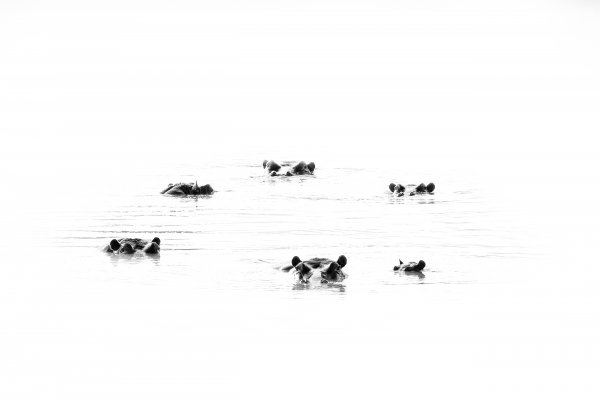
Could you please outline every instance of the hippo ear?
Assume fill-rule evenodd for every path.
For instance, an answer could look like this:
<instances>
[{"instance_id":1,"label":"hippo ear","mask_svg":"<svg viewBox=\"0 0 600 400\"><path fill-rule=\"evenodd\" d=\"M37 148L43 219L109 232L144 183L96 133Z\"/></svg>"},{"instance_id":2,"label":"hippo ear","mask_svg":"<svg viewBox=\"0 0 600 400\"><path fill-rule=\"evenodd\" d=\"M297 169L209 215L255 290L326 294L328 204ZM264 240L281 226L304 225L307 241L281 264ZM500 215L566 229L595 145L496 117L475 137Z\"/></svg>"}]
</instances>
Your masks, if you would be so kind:
<instances>
[{"instance_id":1,"label":"hippo ear","mask_svg":"<svg viewBox=\"0 0 600 400\"><path fill-rule=\"evenodd\" d=\"M400 258L399 260L399 265L402 265L403 263Z\"/></svg>"},{"instance_id":2,"label":"hippo ear","mask_svg":"<svg viewBox=\"0 0 600 400\"><path fill-rule=\"evenodd\" d=\"M110 243L110 247L113 251L117 251L121 246L121 245L116 239L112 239Z\"/></svg>"},{"instance_id":3,"label":"hippo ear","mask_svg":"<svg viewBox=\"0 0 600 400\"><path fill-rule=\"evenodd\" d=\"M266 159L264 160L262 166L263 164L263 169L266 168L266 165L268 161Z\"/></svg>"},{"instance_id":4,"label":"hippo ear","mask_svg":"<svg viewBox=\"0 0 600 400\"><path fill-rule=\"evenodd\" d=\"M342 268L337 262L333 262L328 266L327 271L327 273L332 273L338 271Z\"/></svg>"},{"instance_id":5,"label":"hippo ear","mask_svg":"<svg viewBox=\"0 0 600 400\"><path fill-rule=\"evenodd\" d=\"M300 263L301 263L301 259L297 256L294 256L292 260L292 266L295 267Z\"/></svg>"},{"instance_id":6,"label":"hippo ear","mask_svg":"<svg viewBox=\"0 0 600 400\"><path fill-rule=\"evenodd\" d=\"M396 188L396 184L392 183L390 183L389 186L390 191L393 192L394 192L395 188Z\"/></svg>"},{"instance_id":7,"label":"hippo ear","mask_svg":"<svg viewBox=\"0 0 600 400\"><path fill-rule=\"evenodd\" d=\"M337 261L337 264L339 264L339 267L342 268L347 264L347 260L346 256L342 255L340 255Z\"/></svg>"}]
</instances>

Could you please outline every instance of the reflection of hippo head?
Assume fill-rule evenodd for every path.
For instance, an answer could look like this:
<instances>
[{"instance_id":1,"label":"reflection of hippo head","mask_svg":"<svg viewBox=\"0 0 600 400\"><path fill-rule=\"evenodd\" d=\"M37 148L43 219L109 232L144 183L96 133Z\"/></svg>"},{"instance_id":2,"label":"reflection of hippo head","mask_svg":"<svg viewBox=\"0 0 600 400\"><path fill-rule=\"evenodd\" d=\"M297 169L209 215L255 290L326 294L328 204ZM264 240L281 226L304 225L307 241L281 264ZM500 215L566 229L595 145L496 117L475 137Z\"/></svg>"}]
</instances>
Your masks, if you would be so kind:
<instances>
[{"instance_id":1,"label":"reflection of hippo head","mask_svg":"<svg viewBox=\"0 0 600 400\"><path fill-rule=\"evenodd\" d=\"M428 193L432 193L435 189L435 184L433 183L429 183L426 187L426 189Z\"/></svg>"}]
</instances>

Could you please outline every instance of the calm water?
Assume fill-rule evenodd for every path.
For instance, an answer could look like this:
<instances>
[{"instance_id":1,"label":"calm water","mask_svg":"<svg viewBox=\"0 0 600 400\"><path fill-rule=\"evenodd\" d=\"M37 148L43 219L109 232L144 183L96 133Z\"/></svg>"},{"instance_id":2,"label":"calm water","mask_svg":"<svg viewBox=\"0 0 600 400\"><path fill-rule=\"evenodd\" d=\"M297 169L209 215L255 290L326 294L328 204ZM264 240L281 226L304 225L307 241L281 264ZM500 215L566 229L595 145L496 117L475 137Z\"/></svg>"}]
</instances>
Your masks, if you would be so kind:
<instances>
[{"instance_id":1,"label":"calm water","mask_svg":"<svg viewBox=\"0 0 600 400\"><path fill-rule=\"evenodd\" d=\"M419 163L417 159L383 163L373 160L318 159L314 177L265 177L258 157L183 162L174 160L99 163L95 160L57 160L47 169L34 169L45 195L7 200L11 211L4 214L5 254L2 283L4 358L12 361L2 382L11 394L57 394L101 398L116 392L156 396L253 396L303 398L314 393L325 395L443 394L447 389L499 398L509 394L555 393L589 395L589 379L598 371L588 363L600 360L597 286L598 274L590 264L580 263L594 238L573 235L593 221L581 218L593 200L577 193L578 206L563 208L562 200L544 190L556 180L574 176L568 168L550 172L525 160L512 163L497 161ZM337 258L341 254L348 256L347 278L342 284L298 286L276 268L288 264L293 256ZM99 251L112 238L125 237L162 238L161 257L113 257ZM215 195L196 198L172 198L158 194L169 182L197 180L215 187ZM437 187L434 195L394 198L386 188L391 181L407 184L434 181ZM426 260L427 266L422 277L391 272L399 257L406 261Z\"/></svg>"}]
</instances>

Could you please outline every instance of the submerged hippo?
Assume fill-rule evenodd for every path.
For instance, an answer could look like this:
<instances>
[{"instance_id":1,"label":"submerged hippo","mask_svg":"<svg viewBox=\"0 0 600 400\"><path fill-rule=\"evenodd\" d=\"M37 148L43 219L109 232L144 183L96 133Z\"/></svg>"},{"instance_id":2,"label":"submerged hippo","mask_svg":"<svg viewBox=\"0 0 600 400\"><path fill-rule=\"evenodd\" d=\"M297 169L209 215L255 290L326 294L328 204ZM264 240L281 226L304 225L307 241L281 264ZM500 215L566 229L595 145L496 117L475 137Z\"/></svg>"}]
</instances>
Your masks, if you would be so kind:
<instances>
[{"instance_id":1,"label":"submerged hippo","mask_svg":"<svg viewBox=\"0 0 600 400\"><path fill-rule=\"evenodd\" d=\"M419 272L423 270L425 268L426 264L422 259L418 262L410 262L406 264L404 264L400 259L399 261L399 265L395 266L394 266L393 270L395 271L414 272Z\"/></svg>"},{"instance_id":2,"label":"submerged hippo","mask_svg":"<svg viewBox=\"0 0 600 400\"><path fill-rule=\"evenodd\" d=\"M276 162L272 160L263 160L263 169L271 176L282 176L305 175L312 175L315 169L315 165L314 162L309 162L308 164L303 161L301 161L293 166L292 163L286 162L282 163L281 165Z\"/></svg>"},{"instance_id":3,"label":"submerged hippo","mask_svg":"<svg viewBox=\"0 0 600 400\"><path fill-rule=\"evenodd\" d=\"M156 237L149 242L147 240L136 238L130 238L112 239L108 245L104 247L103 251L108 253L119 254L133 254L137 252L141 252L147 254L159 254L161 240L157 237Z\"/></svg>"},{"instance_id":4,"label":"submerged hippo","mask_svg":"<svg viewBox=\"0 0 600 400\"><path fill-rule=\"evenodd\" d=\"M161 194L172 195L176 196L199 195L208 195L214 192L213 188L208 184L202 186L198 186L197 181L194 184L190 183L189 184L185 183L169 184L167 188L162 191L161 190Z\"/></svg>"},{"instance_id":5,"label":"submerged hippo","mask_svg":"<svg viewBox=\"0 0 600 400\"><path fill-rule=\"evenodd\" d=\"M435 183L430 183L426 185L422 183L418 185L408 185L411 186L415 186L413 190L408 195L413 196L416 194L423 194L427 193L432 194L435 189ZM395 194L399 197L404 196L406 189L407 188L400 184L390 183L389 188L391 192Z\"/></svg>"},{"instance_id":6,"label":"submerged hippo","mask_svg":"<svg viewBox=\"0 0 600 400\"><path fill-rule=\"evenodd\" d=\"M347 263L347 259L344 255L340 255L337 261L325 258L313 258L307 261L302 261L298 256L294 256L292 260L292 264L282 268L282 271L288 271L293 274L296 280L300 283L308 283L311 281L318 281L322 283L335 282L341 282L348 276L341 270Z\"/></svg>"}]
</instances>

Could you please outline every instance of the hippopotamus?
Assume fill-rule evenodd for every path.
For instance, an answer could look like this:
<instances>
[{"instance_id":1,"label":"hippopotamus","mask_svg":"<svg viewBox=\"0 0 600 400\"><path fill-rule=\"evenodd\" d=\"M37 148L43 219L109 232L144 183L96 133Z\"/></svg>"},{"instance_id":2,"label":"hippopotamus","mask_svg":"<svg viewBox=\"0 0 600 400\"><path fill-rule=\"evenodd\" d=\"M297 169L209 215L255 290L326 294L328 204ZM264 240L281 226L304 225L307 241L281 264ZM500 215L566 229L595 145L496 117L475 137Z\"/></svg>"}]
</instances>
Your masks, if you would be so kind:
<instances>
[{"instance_id":1,"label":"hippopotamus","mask_svg":"<svg viewBox=\"0 0 600 400\"><path fill-rule=\"evenodd\" d=\"M147 240L136 238L130 238L112 239L108 245L103 248L104 252L116 254L132 254L139 252L146 254L158 254L160 251L160 245L161 241L157 236L149 242Z\"/></svg>"},{"instance_id":2,"label":"hippopotamus","mask_svg":"<svg viewBox=\"0 0 600 400\"><path fill-rule=\"evenodd\" d=\"M296 280L300 283L308 283L312 280L316 280L322 283L337 282L343 281L348 276L341 270L347 263L347 259L344 255L340 255L337 261L325 258L313 258L307 261L303 261L297 256L293 257L291 265L282 268L282 271L288 271L293 274Z\"/></svg>"},{"instance_id":3,"label":"hippopotamus","mask_svg":"<svg viewBox=\"0 0 600 400\"><path fill-rule=\"evenodd\" d=\"M176 196L199 195L208 195L214 192L213 188L208 184L202 186L198 186L197 181L194 184L190 183L185 183L169 184L167 188L162 191L161 190L161 194L172 195Z\"/></svg>"},{"instance_id":4,"label":"hippopotamus","mask_svg":"<svg viewBox=\"0 0 600 400\"><path fill-rule=\"evenodd\" d=\"M423 194L427 193L432 194L435 189L435 183L430 183L426 186L423 182L418 185L408 185L411 186L415 186L413 190L408 195L413 196L416 194ZM403 185L399 184L390 183L389 188L391 192L395 194L399 197L404 196L406 188Z\"/></svg>"},{"instance_id":5,"label":"hippopotamus","mask_svg":"<svg viewBox=\"0 0 600 400\"><path fill-rule=\"evenodd\" d=\"M271 176L282 176L305 175L312 175L314 171L315 167L314 162L309 162L308 164L303 161L301 161L293 166L292 163L286 162L282 163L281 165L276 162L272 160L263 160L263 169ZM282 171L282 167L286 167Z\"/></svg>"},{"instance_id":6,"label":"hippopotamus","mask_svg":"<svg viewBox=\"0 0 600 400\"><path fill-rule=\"evenodd\" d=\"M420 272L425 268L426 264L422 259L418 262L410 262L406 264L404 264L399 258L399 265L395 266L394 266L393 270L395 271L414 272Z\"/></svg>"}]
</instances>

